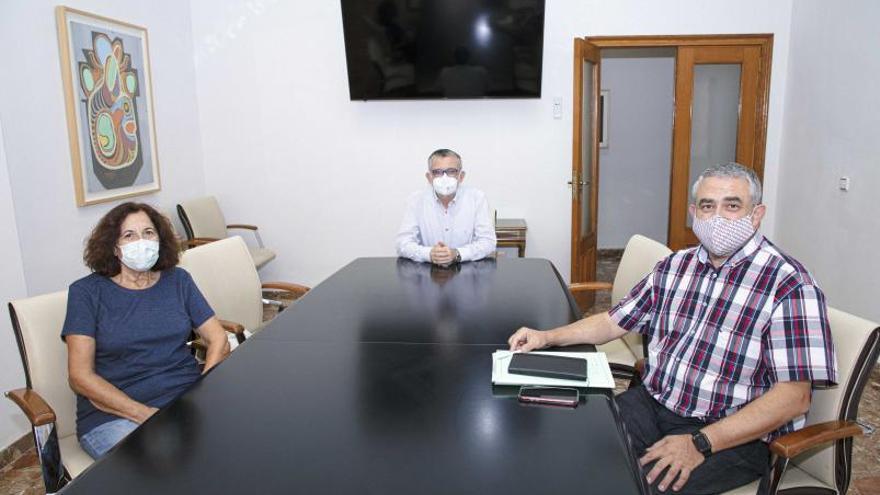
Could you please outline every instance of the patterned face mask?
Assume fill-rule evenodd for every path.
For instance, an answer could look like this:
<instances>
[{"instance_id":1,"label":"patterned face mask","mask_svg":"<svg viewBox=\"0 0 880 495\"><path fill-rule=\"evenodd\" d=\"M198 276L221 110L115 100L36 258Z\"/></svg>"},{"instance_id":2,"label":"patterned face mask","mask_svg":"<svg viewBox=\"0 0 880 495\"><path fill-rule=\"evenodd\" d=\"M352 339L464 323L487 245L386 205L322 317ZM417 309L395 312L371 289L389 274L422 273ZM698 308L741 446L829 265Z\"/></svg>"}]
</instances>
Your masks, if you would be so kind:
<instances>
[{"instance_id":1,"label":"patterned face mask","mask_svg":"<svg viewBox=\"0 0 880 495\"><path fill-rule=\"evenodd\" d=\"M752 223L752 213L744 217L734 220L715 215L705 221L694 216L693 225L693 231L705 249L715 256L722 257L728 257L745 244L755 233L755 229Z\"/></svg>"}]
</instances>

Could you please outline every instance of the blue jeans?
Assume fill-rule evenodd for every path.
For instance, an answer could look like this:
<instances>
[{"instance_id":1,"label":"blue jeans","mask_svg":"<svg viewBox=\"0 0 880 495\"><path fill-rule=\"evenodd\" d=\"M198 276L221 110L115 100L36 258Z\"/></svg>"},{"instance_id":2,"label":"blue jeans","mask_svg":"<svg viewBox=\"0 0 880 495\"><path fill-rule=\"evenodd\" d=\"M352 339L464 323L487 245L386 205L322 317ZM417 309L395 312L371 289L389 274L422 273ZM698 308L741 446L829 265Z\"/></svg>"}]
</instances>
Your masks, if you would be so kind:
<instances>
[{"instance_id":1,"label":"blue jeans","mask_svg":"<svg viewBox=\"0 0 880 495\"><path fill-rule=\"evenodd\" d=\"M98 459L140 425L127 419L118 419L100 425L94 428L90 431L79 438L80 446L94 459Z\"/></svg>"}]
</instances>

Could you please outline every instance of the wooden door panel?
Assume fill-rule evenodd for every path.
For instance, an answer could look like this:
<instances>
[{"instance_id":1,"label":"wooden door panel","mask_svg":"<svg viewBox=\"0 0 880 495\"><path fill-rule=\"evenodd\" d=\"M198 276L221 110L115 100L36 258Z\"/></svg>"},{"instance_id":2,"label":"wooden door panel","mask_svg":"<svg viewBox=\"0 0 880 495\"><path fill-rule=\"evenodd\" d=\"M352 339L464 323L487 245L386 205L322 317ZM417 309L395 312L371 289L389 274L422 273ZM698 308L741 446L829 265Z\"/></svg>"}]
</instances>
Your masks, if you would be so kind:
<instances>
[{"instance_id":1,"label":"wooden door panel","mask_svg":"<svg viewBox=\"0 0 880 495\"><path fill-rule=\"evenodd\" d=\"M598 48L583 39L576 39L574 46L573 139L572 178L570 182L572 189L572 253L571 282L581 282L595 280L596 271L599 144L598 119L598 106L600 91L600 54ZM582 310L594 305L595 295L590 292L584 292L575 297Z\"/></svg>"},{"instance_id":2,"label":"wooden door panel","mask_svg":"<svg viewBox=\"0 0 880 495\"><path fill-rule=\"evenodd\" d=\"M766 114L759 112L763 89L761 74L761 47L756 45L718 46L694 46L680 46L677 51L671 184L670 182L669 246L675 250L695 245L699 242L688 225L687 207L690 200L691 177L690 177L692 141L695 67L702 64L736 64L740 68L738 117L736 135L735 160L743 165L754 169L761 177L763 160L763 128L766 124Z\"/></svg>"}]
</instances>

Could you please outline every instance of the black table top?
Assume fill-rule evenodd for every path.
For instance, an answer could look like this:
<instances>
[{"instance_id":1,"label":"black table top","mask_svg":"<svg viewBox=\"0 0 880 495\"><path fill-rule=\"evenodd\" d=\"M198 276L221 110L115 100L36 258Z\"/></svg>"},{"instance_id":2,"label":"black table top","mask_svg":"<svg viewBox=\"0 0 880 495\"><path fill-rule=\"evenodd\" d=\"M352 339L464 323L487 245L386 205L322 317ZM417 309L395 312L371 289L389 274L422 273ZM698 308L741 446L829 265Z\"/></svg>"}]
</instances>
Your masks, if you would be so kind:
<instances>
[{"instance_id":1,"label":"black table top","mask_svg":"<svg viewBox=\"0 0 880 495\"><path fill-rule=\"evenodd\" d=\"M279 315L270 327L259 333L258 338L285 341L334 341L493 344L504 345L512 333L522 326L544 329L566 324L577 319L579 313L552 264L548 260L513 258L465 263L449 269L395 258L360 258L344 267L312 290L290 308Z\"/></svg>"},{"instance_id":2,"label":"black table top","mask_svg":"<svg viewBox=\"0 0 880 495\"><path fill-rule=\"evenodd\" d=\"M64 489L65 494L124 493L128 495L144 494L211 493L447 494L640 493L633 460L620 431L610 393L587 393L576 408L528 405L517 402L515 388L491 386L491 352L504 346L509 332L524 323L544 327L572 321L574 310L560 280L548 262L524 259L502 260L488 268L471 264L475 270L491 270L479 282L463 268L423 299L425 280L432 285L430 267L381 259L359 259L314 289L170 406L162 410ZM463 300L451 286L481 297L477 302ZM457 305L436 309L429 301L455 300ZM523 315L523 322L514 322L512 315Z\"/></svg>"}]
</instances>

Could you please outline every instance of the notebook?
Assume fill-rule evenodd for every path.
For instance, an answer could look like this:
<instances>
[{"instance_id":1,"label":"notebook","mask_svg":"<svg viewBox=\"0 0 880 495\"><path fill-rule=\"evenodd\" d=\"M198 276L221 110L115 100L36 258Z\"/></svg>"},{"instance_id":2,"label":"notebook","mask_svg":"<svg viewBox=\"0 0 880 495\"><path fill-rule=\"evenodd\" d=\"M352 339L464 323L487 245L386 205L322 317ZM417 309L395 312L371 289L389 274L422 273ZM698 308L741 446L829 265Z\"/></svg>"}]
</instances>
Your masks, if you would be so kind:
<instances>
[{"instance_id":1,"label":"notebook","mask_svg":"<svg viewBox=\"0 0 880 495\"><path fill-rule=\"evenodd\" d=\"M615 387L614 380L605 353L599 352L533 352L527 354L534 355L550 355L585 359L587 363L587 380L575 380L524 375L510 373L508 369L513 356L522 353L505 350L498 350L493 353L492 358L493 362L491 380L494 385L529 385L575 387L586 388L604 388L611 389Z\"/></svg>"}]
</instances>

